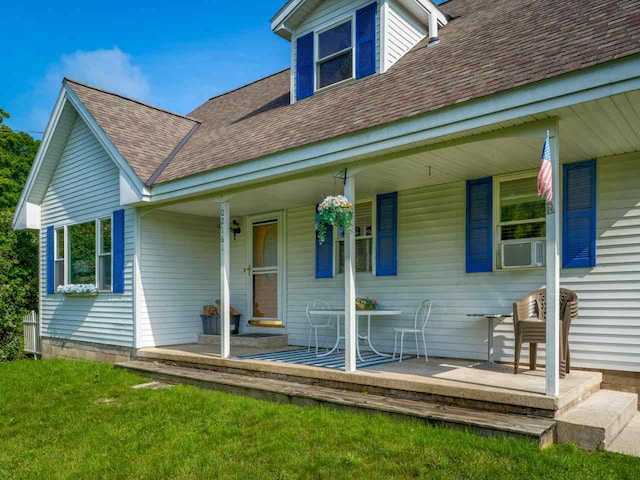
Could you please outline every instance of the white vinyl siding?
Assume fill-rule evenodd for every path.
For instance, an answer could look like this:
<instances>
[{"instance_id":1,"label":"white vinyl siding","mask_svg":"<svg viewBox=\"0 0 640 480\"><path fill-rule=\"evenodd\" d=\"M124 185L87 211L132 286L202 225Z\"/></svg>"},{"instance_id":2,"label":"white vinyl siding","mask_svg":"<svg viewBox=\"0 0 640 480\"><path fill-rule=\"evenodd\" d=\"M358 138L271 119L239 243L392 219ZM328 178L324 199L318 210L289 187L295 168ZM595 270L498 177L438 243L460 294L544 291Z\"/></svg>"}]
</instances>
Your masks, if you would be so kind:
<instances>
[{"instance_id":1,"label":"white vinyl siding","mask_svg":"<svg viewBox=\"0 0 640 480\"><path fill-rule=\"evenodd\" d=\"M196 342L198 334L202 333L201 313L203 305L212 304L220 298L220 263L219 218L194 216L178 213L157 211L142 215L141 222L140 277L138 297L139 347ZM245 222L238 218L243 232L232 241L231 254L231 302L243 315L242 323L246 325L247 275L245 271L247 264L246 233Z\"/></svg>"},{"instance_id":2,"label":"white vinyl siding","mask_svg":"<svg viewBox=\"0 0 640 480\"><path fill-rule=\"evenodd\" d=\"M140 266L141 281L138 297L139 347L196 342L198 333L202 333L201 313L203 305L213 304L219 296L219 245L216 219L166 212L152 212L142 216L140 223L141 233Z\"/></svg>"},{"instance_id":3,"label":"white vinyl siding","mask_svg":"<svg viewBox=\"0 0 640 480\"><path fill-rule=\"evenodd\" d=\"M70 298L63 295L46 293L46 227L52 225L57 228L68 224L84 222L111 216L112 212L120 208L119 179L118 169L83 121L78 117L63 151L42 204L42 224L40 248L41 274L41 315L43 336L86 342L132 347L134 342L133 296L132 289L135 228L135 215L133 209L125 208L125 290L124 294L100 293L97 297L83 298Z\"/></svg>"},{"instance_id":4,"label":"white vinyl siding","mask_svg":"<svg viewBox=\"0 0 640 480\"><path fill-rule=\"evenodd\" d=\"M597 213L596 268L567 269L562 271L562 285L577 291L580 298L580 317L571 330L572 362L580 366L602 369L640 371L640 156L621 160L597 160Z\"/></svg>"},{"instance_id":5,"label":"white vinyl siding","mask_svg":"<svg viewBox=\"0 0 640 480\"><path fill-rule=\"evenodd\" d=\"M292 101L295 101L296 69L296 38L304 35L310 32L314 32L330 26L339 22L359 9L374 2L371 0L329 0L321 3L298 27L295 31L291 41L292 57L291 69ZM378 11L376 17L376 71L380 71L380 6L381 2L378 2ZM317 38L313 40L317 43Z\"/></svg>"},{"instance_id":6,"label":"white vinyl siding","mask_svg":"<svg viewBox=\"0 0 640 480\"><path fill-rule=\"evenodd\" d=\"M376 297L383 308L403 310L402 317L376 319L372 321L373 343L384 351L393 351L393 327L411 325L416 306L425 298L431 299L435 305L427 331L428 353L434 356L486 359L486 320L467 317L467 313L510 312L513 302L530 292L544 286L544 269L465 274L465 182L456 183L399 192L398 251L398 275L394 277L376 277L369 273L358 273L356 281L357 295ZM576 290L580 298L580 316L571 329L572 364L579 367L619 370L640 371L640 160L605 160L598 161L597 236L597 266L593 268L561 270L561 285ZM287 266L288 330L291 344L306 345L309 327L304 312L306 304L315 298L325 299L334 307L344 307L344 276L338 275L331 279L314 279L314 207L310 206L287 211ZM513 326L507 323L496 327L495 344L496 360L513 361ZM545 354L542 345L540 359Z\"/></svg>"},{"instance_id":7,"label":"white vinyl siding","mask_svg":"<svg viewBox=\"0 0 640 480\"><path fill-rule=\"evenodd\" d=\"M384 33L384 57L382 61L384 65L384 72L392 66L403 56L421 40L426 36L427 30L420 22L415 19L399 5L390 0L386 2Z\"/></svg>"}]
</instances>

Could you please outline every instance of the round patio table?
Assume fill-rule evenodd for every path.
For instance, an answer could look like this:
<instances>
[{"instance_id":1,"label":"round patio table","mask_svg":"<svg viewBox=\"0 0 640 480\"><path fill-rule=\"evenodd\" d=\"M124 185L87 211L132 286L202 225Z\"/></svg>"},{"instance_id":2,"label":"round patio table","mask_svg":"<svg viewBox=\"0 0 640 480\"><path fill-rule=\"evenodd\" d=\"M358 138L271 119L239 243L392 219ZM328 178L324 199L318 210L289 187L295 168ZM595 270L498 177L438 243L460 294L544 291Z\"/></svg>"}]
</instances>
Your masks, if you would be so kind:
<instances>
[{"instance_id":1,"label":"round patio table","mask_svg":"<svg viewBox=\"0 0 640 480\"><path fill-rule=\"evenodd\" d=\"M367 335L361 335L358 332L358 339L366 340L369 347L376 355L383 357L390 357L391 355L381 353L371 344L371 317L390 316L402 315L402 311L396 310L356 310L356 321L358 322L359 317L367 317ZM345 310L329 309L331 310L310 310L309 314L321 315L336 316L337 320L336 324L337 328L337 339L335 344L332 349L327 352L322 354L318 354L318 357L323 357L329 355L338 349L340 340L344 339L345 335L340 335L340 317L345 317ZM356 342L356 349L358 357L364 362L360 349L359 342ZM359 332L358 323L355 330Z\"/></svg>"}]
</instances>

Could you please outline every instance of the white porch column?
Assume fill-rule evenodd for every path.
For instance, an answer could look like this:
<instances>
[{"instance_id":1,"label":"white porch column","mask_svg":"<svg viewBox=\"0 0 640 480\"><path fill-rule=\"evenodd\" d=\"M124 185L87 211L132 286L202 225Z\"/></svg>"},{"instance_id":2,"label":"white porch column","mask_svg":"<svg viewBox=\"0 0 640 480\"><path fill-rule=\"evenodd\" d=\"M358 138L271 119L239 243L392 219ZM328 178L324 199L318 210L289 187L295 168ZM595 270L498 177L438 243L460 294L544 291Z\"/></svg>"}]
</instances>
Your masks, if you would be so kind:
<instances>
[{"instance_id":1,"label":"white porch column","mask_svg":"<svg viewBox=\"0 0 640 480\"><path fill-rule=\"evenodd\" d=\"M357 323L355 298L356 300L355 277L355 236L353 230L345 231L345 237L344 244L345 250L344 261L345 283L345 371L350 372L356 372ZM355 180L347 171L345 181L344 194L354 207L354 221L355 219Z\"/></svg>"},{"instance_id":2,"label":"white porch column","mask_svg":"<svg viewBox=\"0 0 640 480\"><path fill-rule=\"evenodd\" d=\"M546 227L546 287L547 291L546 330L546 394L550 396L558 396L560 391L559 386L559 350L560 340L559 295L560 276L559 271L559 253L558 242L560 237L559 214L559 194L560 163L559 154L559 132L558 123L556 119L554 127L549 131L549 140L551 153L552 167L553 197L551 202L547 204Z\"/></svg>"},{"instance_id":3,"label":"white porch column","mask_svg":"<svg viewBox=\"0 0 640 480\"><path fill-rule=\"evenodd\" d=\"M230 206L228 201L220 202L220 244L221 248L220 265L220 270L221 288L220 297L221 339L221 358L228 358L230 354L230 285L229 281L230 263Z\"/></svg>"}]
</instances>

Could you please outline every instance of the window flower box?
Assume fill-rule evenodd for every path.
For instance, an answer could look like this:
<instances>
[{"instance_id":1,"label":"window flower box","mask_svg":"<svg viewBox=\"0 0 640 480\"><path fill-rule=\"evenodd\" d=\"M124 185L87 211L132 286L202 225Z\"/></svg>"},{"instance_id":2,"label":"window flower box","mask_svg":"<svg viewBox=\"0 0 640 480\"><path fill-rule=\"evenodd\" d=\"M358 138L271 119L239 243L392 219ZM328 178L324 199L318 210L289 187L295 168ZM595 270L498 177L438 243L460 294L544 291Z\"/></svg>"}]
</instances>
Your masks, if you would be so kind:
<instances>
[{"instance_id":1,"label":"window flower box","mask_svg":"<svg viewBox=\"0 0 640 480\"><path fill-rule=\"evenodd\" d=\"M327 227L332 226L339 228L346 232L351 230L353 218L353 205L346 197L340 195L336 196L327 196L318 207L318 212L315 219L315 227L319 243L323 244L326 239Z\"/></svg>"},{"instance_id":2,"label":"window flower box","mask_svg":"<svg viewBox=\"0 0 640 480\"><path fill-rule=\"evenodd\" d=\"M57 288L56 293L62 294L66 296L75 297L90 297L97 296L98 290L96 286L92 284L69 284L65 285L61 285Z\"/></svg>"}]
</instances>

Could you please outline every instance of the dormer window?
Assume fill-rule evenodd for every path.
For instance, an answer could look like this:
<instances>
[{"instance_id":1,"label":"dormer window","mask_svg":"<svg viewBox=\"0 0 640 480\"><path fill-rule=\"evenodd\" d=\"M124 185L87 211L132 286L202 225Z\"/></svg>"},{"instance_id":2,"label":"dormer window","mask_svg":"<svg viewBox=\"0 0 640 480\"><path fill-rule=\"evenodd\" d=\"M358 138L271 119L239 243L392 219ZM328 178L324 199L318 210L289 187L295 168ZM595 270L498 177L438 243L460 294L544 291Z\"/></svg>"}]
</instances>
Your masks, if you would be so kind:
<instances>
[{"instance_id":1,"label":"dormer window","mask_svg":"<svg viewBox=\"0 0 640 480\"><path fill-rule=\"evenodd\" d=\"M295 98L299 100L310 96L320 89L352 79L364 77L377 72L377 29L376 25L378 3L371 3L338 22L323 26L314 31L306 33L296 38Z\"/></svg>"},{"instance_id":2,"label":"dormer window","mask_svg":"<svg viewBox=\"0 0 640 480\"><path fill-rule=\"evenodd\" d=\"M317 59L316 61L317 89L323 88L353 78L354 63L353 44L354 33L352 20L350 18L322 31L317 34Z\"/></svg>"},{"instance_id":3,"label":"dormer window","mask_svg":"<svg viewBox=\"0 0 640 480\"><path fill-rule=\"evenodd\" d=\"M288 0L272 20L271 25L274 32L292 42L291 99L293 103L311 96L320 91L350 84L355 80L377 73L385 73L429 33L431 46L437 44L437 27L447 25L447 18L432 0L372 0L367 4L367 0Z\"/></svg>"}]
</instances>

